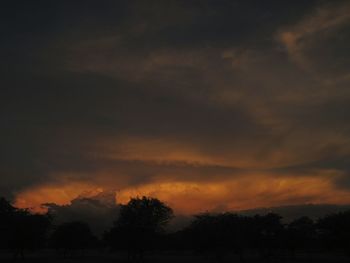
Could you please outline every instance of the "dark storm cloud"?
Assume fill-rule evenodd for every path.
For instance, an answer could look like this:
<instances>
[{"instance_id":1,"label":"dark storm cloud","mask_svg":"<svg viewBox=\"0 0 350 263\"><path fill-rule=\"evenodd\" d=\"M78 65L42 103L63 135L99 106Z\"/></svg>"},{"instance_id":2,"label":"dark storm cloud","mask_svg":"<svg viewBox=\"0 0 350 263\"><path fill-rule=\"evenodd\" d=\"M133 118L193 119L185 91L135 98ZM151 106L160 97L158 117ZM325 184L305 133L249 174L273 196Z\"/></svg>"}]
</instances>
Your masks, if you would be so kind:
<instances>
[{"instance_id":1,"label":"dark storm cloud","mask_svg":"<svg viewBox=\"0 0 350 263\"><path fill-rule=\"evenodd\" d=\"M47 78L32 76L27 80L23 75L21 80L13 82L3 98L3 150L4 155L2 159L3 167L11 166L6 172L16 182L21 179L16 187L27 186L33 182L37 183L47 179L48 174L52 171L83 171L90 173L99 169L108 169L115 166L124 173L128 172L138 181L136 173L142 178L142 169L134 172L132 167L123 168L118 161L101 160L92 158L89 153L96 151L95 144L96 137L108 137L126 134L138 136L145 135L172 137L191 137L197 135L206 138L220 134L229 133L230 135L243 134L249 131L254 123L237 110L225 111L213 109L205 105L193 105L180 99L176 99L163 95L145 94L144 90L105 77L93 76L84 74L78 75L65 74L64 80L53 77ZM206 131L206 125L208 120L217 125L211 129ZM224 131L220 132L220 123L226 120L228 124ZM29 82L34 88L25 87ZM16 100L15 106L12 100Z\"/></svg>"},{"instance_id":2,"label":"dark storm cloud","mask_svg":"<svg viewBox=\"0 0 350 263\"><path fill-rule=\"evenodd\" d=\"M268 40L262 35L268 33L272 34L278 24L286 24L300 16L315 3L311 1L306 4L283 4L278 1L267 1L263 3L259 1L216 1L206 0L204 1L138 1L131 5L131 19L127 20L127 26L135 26L135 31L127 35L127 44L139 48L138 43L143 43L146 49L162 48L175 46L181 48L211 46L217 46L222 47L234 45L240 45L247 42L252 44L255 42L262 43Z\"/></svg>"},{"instance_id":3,"label":"dark storm cloud","mask_svg":"<svg viewBox=\"0 0 350 263\"><path fill-rule=\"evenodd\" d=\"M348 176L348 162L332 161L345 159L350 154L348 118L349 53L347 47L350 42L348 31L350 6L346 1L206 1L199 1L63 1L19 1L5 4L2 10L1 36L1 92L0 171L3 181L0 187L1 192L8 195L36 186L68 179L94 182L98 185L109 185L113 180L121 187L168 180L202 182L269 173L274 176L323 176L324 172L331 170L343 175L333 179L336 186Z\"/></svg>"}]
</instances>

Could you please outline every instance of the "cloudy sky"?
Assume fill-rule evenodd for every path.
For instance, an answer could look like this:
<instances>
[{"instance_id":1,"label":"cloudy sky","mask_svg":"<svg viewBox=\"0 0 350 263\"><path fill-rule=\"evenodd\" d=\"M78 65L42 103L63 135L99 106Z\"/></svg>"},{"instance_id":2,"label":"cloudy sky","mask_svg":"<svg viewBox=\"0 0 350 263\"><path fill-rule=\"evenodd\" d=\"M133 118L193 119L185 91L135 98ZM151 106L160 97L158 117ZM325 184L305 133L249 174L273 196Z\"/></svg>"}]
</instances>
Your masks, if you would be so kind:
<instances>
[{"instance_id":1,"label":"cloudy sky","mask_svg":"<svg viewBox=\"0 0 350 263\"><path fill-rule=\"evenodd\" d=\"M0 195L10 198L20 207L38 207L42 203L66 204L83 193L116 191L118 202L126 202L130 196L147 195L158 197L173 207L177 213L190 213L208 210L248 209L257 207L315 203L348 204L350 200L350 1L204 0L172 0L38 1L23 1L4 2L1 9L0 76L0 118Z\"/></svg>"}]
</instances>

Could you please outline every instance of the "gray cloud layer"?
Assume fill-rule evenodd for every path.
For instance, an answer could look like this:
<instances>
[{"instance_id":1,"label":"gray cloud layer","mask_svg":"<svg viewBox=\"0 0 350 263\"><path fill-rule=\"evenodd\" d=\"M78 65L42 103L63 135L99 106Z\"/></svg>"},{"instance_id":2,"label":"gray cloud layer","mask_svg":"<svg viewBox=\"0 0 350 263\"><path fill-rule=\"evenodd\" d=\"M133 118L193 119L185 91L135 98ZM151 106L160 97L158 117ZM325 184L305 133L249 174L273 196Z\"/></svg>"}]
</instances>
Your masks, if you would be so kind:
<instances>
[{"instance_id":1,"label":"gray cloud layer","mask_svg":"<svg viewBox=\"0 0 350 263\"><path fill-rule=\"evenodd\" d=\"M20 2L7 4L3 10L1 28L1 90L0 173L2 177L0 193L9 196L38 185L69 180L90 181L102 186L113 183L120 188L163 180L198 181L218 181L237 176L247 176L251 173L269 173L276 177L291 176L323 176L325 171L336 171L334 185L348 190L349 156L349 73L349 3L345 1L233 1L207 1L104 1L98 4L94 1Z\"/></svg>"}]
</instances>

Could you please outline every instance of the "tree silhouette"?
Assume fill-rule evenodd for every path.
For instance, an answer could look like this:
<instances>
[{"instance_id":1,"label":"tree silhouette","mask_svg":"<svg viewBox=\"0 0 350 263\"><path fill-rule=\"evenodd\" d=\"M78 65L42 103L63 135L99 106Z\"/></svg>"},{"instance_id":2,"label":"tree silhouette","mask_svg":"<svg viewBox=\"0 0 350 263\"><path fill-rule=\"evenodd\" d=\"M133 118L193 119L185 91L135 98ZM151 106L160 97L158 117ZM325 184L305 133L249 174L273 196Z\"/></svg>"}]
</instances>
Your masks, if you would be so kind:
<instances>
[{"instance_id":1,"label":"tree silhouette","mask_svg":"<svg viewBox=\"0 0 350 263\"><path fill-rule=\"evenodd\" d=\"M281 242L284 230L284 227L281 222L282 217L279 215L274 213L270 213L262 216L261 215L257 215L253 217L251 222L252 232L252 241L254 245L260 252L261 256L265 259L271 258L273 251L282 246Z\"/></svg>"},{"instance_id":2,"label":"tree silhouette","mask_svg":"<svg viewBox=\"0 0 350 263\"><path fill-rule=\"evenodd\" d=\"M286 244L290 252L292 258L295 258L295 254L297 249L309 249L313 247L315 242L316 232L314 221L307 217L301 217L289 223L287 228L285 238L286 236Z\"/></svg>"},{"instance_id":3,"label":"tree silhouette","mask_svg":"<svg viewBox=\"0 0 350 263\"><path fill-rule=\"evenodd\" d=\"M186 253L191 250L210 257L219 262L228 261L233 254L243 263L246 259L256 261L260 255L262 260L278 260L289 256L296 261L296 251L300 255L299 261L304 260L301 256L305 256L305 252L312 253L335 255L335 260L342 251L350 256L350 211L328 215L319 219L316 223L308 217L302 217L294 220L287 224L281 224L281 216L273 213L264 215L244 216L228 212L216 214L207 213L196 215L188 226L176 232L166 233L165 228L174 215L172 209L157 199L146 197L138 198L132 198L126 205L121 205L119 217L114 221L114 225L104 236L105 245L111 248L128 252L129 259L143 261L145 251L171 250L178 253ZM14 259L24 256L25 252L45 247L52 220L51 216L47 214L33 214L28 210L15 208L5 198L0 198L0 249L6 249L14 252ZM64 256L72 256L87 249L99 248L98 240L92 233L88 224L78 221L64 223L57 226L52 230L50 248L54 248L62 252Z\"/></svg>"},{"instance_id":4,"label":"tree silhouette","mask_svg":"<svg viewBox=\"0 0 350 263\"><path fill-rule=\"evenodd\" d=\"M16 208L15 208L4 198L0 198L0 244L1 248L9 248L9 241L13 227L13 221L15 214Z\"/></svg>"},{"instance_id":5,"label":"tree silhouette","mask_svg":"<svg viewBox=\"0 0 350 263\"><path fill-rule=\"evenodd\" d=\"M227 254L231 252L236 253L241 261L244 261L244 250L249 247L250 229L250 222L249 218L230 213L214 214L205 213L205 214L196 215L195 218L188 228L186 232L189 240L191 240L192 248L201 253L208 253L214 256L218 261L222 261Z\"/></svg>"},{"instance_id":6,"label":"tree silhouette","mask_svg":"<svg viewBox=\"0 0 350 263\"><path fill-rule=\"evenodd\" d=\"M0 212L1 242L1 247L10 249L14 251L14 257L16 258L19 256L23 258L25 250L33 250L38 249L44 246L49 228L51 224L51 218L49 215L33 214L26 210L14 208L6 199L0 198Z\"/></svg>"},{"instance_id":7,"label":"tree silhouette","mask_svg":"<svg viewBox=\"0 0 350 263\"><path fill-rule=\"evenodd\" d=\"M64 223L56 227L56 228L51 237L51 246L56 249L62 252L64 257L69 256L73 256L77 251L92 248L96 245L97 239L92 233L90 228L88 224L83 222L75 221L71 222Z\"/></svg>"},{"instance_id":8,"label":"tree silhouette","mask_svg":"<svg viewBox=\"0 0 350 263\"><path fill-rule=\"evenodd\" d=\"M107 243L112 247L116 249L126 249L130 258L135 259L143 259L143 254L145 249L151 249L155 247L156 242L161 234L164 233L165 227L173 217L173 213L172 209L157 199L143 196L142 198L131 198L129 202L125 205L121 205L120 210L120 214L113 227L105 236Z\"/></svg>"},{"instance_id":9,"label":"tree silhouette","mask_svg":"<svg viewBox=\"0 0 350 263\"><path fill-rule=\"evenodd\" d=\"M343 249L350 257L350 210L345 212L341 212L336 214L329 215L323 218L319 219L317 224L320 232L321 237L320 237L323 244L327 249Z\"/></svg>"}]
</instances>

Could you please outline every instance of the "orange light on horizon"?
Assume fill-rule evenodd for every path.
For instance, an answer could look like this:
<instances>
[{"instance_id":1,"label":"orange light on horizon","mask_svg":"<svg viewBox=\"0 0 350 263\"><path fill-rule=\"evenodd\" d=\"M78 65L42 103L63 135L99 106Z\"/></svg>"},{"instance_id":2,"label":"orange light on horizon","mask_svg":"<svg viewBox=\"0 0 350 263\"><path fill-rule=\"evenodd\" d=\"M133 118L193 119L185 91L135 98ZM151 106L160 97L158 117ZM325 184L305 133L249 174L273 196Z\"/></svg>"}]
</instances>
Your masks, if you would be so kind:
<instances>
[{"instance_id":1,"label":"orange light on horizon","mask_svg":"<svg viewBox=\"0 0 350 263\"><path fill-rule=\"evenodd\" d=\"M124 204L128 202L130 198L143 195L158 198L172 207L177 214L192 214L207 211L225 211L242 210L260 207L267 207L285 205L333 203L334 204L345 204L350 203L350 193L345 190L339 190L334 186L333 181L335 174L329 172L321 176L286 176L280 177L273 175L261 175L239 176L221 181L216 182L161 181L135 186L126 187L116 192L116 202ZM42 203L55 203L60 205L69 204L69 202L79 196L92 197L97 193L102 191L104 187L96 186L81 182L83 183L68 183L61 185L38 186L19 193L16 198L15 205L21 208L31 207L33 211L39 212L46 211L41 206Z\"/></svg>"}]
</instances>

